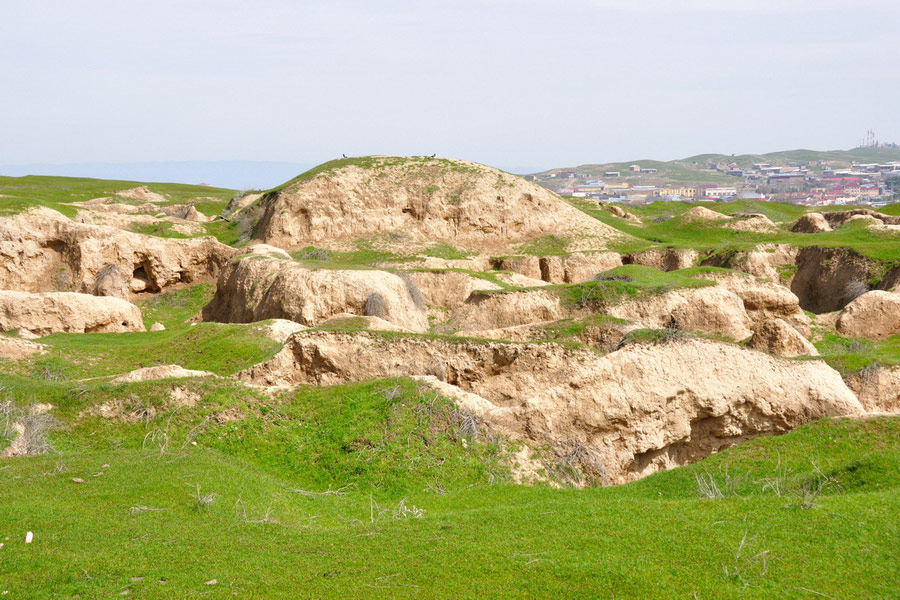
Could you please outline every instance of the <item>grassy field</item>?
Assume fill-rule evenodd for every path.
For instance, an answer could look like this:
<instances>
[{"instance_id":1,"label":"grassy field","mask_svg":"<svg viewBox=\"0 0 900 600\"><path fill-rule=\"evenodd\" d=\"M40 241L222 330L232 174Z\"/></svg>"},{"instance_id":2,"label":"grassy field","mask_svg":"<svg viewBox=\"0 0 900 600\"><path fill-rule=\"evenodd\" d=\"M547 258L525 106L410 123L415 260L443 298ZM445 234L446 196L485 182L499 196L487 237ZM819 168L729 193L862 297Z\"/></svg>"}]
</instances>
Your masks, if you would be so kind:
<instances>
[{"instance_id":1,"label":"grassy field","mask_svg":"<svg viewBox=\"0 0 900 600\"><path fill-rule=\"evenodd\" d=\"M18 212L33 206L47 206L71 217L75 215L75 208L67 205L73 202L85 201L101 197L114 196L115 192L143 186L166 197L169 204L177 204L189 202L199 198L195 203L196 208L205 214L214 215L222 211L236 192L227 189L183 184L147 183L79 178L46 176L0 177L0 213L6 214Z\"/></svg>"},{"instance_id":2,"label":"grassy field","mask_svg":"<svg viewBox=\"0 0 900 600\"><path fill-rule=\"evenodd\" d=\"M611 249L625 253L665 247L694 249L700 252L733 249L747 249L765 243L781 243L801 247L816 246L828 248L848 248L875 260L891 263L900 261L900 237L896 234L869 231L863 222L853 221L830 232L814 234L792 233L787 225L783 225L770 232L736 231L715 222L685 221L679 218L692 207L701 206L728 215L747 210L763 213L774 221L793 220L806 212L805 208L792 205L749 201L724 203L700 203L658 202L629 209L646 221L636 224L614 216L594 203L569 197L570 203L584 212L633 237L628 241L613 245Z\"/></svg>"},{"instance_id":3,"label":"grassy field","mask_svg":"<svg viewBox=\"0 0 900 600\"><path fill-rule=\"evenodd\" d=\"M12 424L29 418L47 453L0 460L0 599L110 598L647 598L696 600L743 599L898 598L900 562L900 417L817 420L784 435L747 441L695 463L621 486L574 488L559 475L567 464L547 447L527 450L545 480L532 486L514 485L514 463L522 445L498 435L429 387L404 377L333 386L301 386L292 390L247 386L228 376L274 356L282 346L265 335L264 324L190 323L191 318L213 298L212 284L186 286L138 301L146 326L161 322L164 331L115 334L54 334L39 340L47 351L16 361L0 360L0 451L16 438ZM633 224L573 198L581 210L635 237L618 251L671 247L723 252L768 242L845 246L886 263L900 261L899 238L874 235L856 222L825 235L738 232L678 218L693 205L660 202L634 209L645 224ZM583 349L586 328L620 327L623 321L599 314L603 307L629 298L715 284L696 276L726 270L700 266L667 273L638 264L608 270L589 282L532 288L559 294L567 305L584 309L584 316L542 325L544 338ZM59 178L0 178L0 211L41 204L72 213L70 203L142 184ZM900 365L900 335L876 344L820 331L817 346L826 361L846 375L872 365ZM312 268L365 268L411 258L362 239L351 252L306 247L292 257ZM137 368L171 363L214 372L216 376L115 384L113 377ZM149 184L173 203L207 195L209 211L226 205L231 190ZM737 202L703 205L727 214L757 209L777 221L795 220L806 209L771 203ZM569 240L547 235L517 249L538 256L564 253ZM328 163L299 178L348 165L375 168L394 160L366 157ZM242 234L237 224L218 221L206 226L222 240L237 243ZM623 341L651 344L670 331L640 329ZM440 243L424 254L451 259L467 257L465 251ZM327 329L358 332L364 320L353 317L328 324ZM452 335L382 332L370 335L460 340ZM500 284L498 272L462 272ZM33 414L31 408L50 403L50 413Z\"/></svg>"},{"instance_id":4,"label":"grassy field","mask_svg":"<svg viewBox=\"0 0 900 600\"><path fill-rule=\"evenodd\" d=\"M533 597L634 598L889 598L896 592L900 497L900 419L822 420L778 438L761 438L720 453L694 465L614 488L563 489L512 486L502 464L503 445L472 432L445 401L403 379L298 391L278 400L256 397L221 381L177 383L201 398L194 407L167 407L168 382L93 387L83 394L45 393L57 402L63 427L53 434L56 454L0 461L4 500L0 505L0 588L12 598L187 597L313 598L382 597L444 598ZM106 419L85 412L90 405L119 398L125 407L121 416ZM29 402L13 378L3 377L7 392L19 402ZM25 531L34 531L34 543L23 544Z\"/></svg>"}]
</instances>

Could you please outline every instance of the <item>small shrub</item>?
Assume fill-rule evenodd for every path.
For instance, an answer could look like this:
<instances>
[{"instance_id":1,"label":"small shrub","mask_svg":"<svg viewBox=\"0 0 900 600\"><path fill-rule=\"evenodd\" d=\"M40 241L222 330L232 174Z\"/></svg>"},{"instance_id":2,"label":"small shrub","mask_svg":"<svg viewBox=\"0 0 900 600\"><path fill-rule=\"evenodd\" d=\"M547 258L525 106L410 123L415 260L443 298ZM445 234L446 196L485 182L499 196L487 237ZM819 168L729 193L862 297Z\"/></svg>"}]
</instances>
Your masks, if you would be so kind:
<instances>
[{"instance_id":1,"label":"small shrub","mask_svg":"<svg viewBox=\"0 0 900 600\"><path fill-rule=\"evenodd\" d=\"M386 318L388 313L387 310L387 304L383 296L377 292L373 292L366 299L364 307L364 315L382 318Z\"/></svg>"},{"instance_id":2,"label":"small shrub","mask_svg":"<svg viewBox=\"0 0 900 600\"><path fill-rule=\"evenodd\" d=\"M401 273L399 276L403 281L410 297L416 307L422 310L426 308L425 300L417 286L408 273Z\"/></svg>"},{"instance_id":3,"label":"small shrub","mask_svg":"<svg viewBox=\"0 0 900 600\"><path fill-rule=\"evenodd\" d=\"M869 291L867 284L865 282L857 280L852 280L846 284L844 294L847 302L850 302Z\"/></svg>"},{"instance_id":4,"label":"small shrub","mask_svg":"<svg viewBox=\"0 0 900 600\"><path fill-rule=\"evenodd\" d=\"M21 409L14 405L10 399L0 402L0 440L12 443L21 436L22 440L20 448L21 453L25 455L33 455L49 453L54 450L49 440L50 433L59 427L59 422L50 414Z\"/></svg>"}]
</instances>

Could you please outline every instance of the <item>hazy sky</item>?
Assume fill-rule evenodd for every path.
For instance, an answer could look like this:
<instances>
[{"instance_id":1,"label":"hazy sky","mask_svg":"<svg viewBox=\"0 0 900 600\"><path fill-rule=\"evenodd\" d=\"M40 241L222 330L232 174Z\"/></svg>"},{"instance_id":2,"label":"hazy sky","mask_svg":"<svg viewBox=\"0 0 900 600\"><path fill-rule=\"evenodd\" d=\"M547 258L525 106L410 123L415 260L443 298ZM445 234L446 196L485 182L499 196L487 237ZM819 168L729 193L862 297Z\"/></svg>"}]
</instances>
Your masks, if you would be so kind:
<instances>
[{"instance_id":1,"label":"hazy sky","mask_svg":"<svg viewBox=\"0 0 900 600\"><path fill-rule=\"evenodd\" d=\"M0 163L248 159L317 163L342 154L439 154L510 168L555 166L643 158L673 159L703 152L763 152L801 147L820 149L850 148L872 127L880 139L900 141L900 3L896 0L631 0L329 1L0 0Z\"/></svg>"}]
</instances>

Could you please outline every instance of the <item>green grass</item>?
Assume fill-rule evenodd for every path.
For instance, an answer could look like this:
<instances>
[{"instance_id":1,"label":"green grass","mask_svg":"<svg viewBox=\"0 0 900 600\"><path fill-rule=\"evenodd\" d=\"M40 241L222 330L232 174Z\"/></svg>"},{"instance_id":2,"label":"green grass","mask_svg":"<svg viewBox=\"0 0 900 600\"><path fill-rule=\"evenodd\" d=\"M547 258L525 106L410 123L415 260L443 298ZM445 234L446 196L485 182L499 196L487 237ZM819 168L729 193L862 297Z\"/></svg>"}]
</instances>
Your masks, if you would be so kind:
<instances>
[{"instance_id":1,"label":"green grass","mask_svg":"<svg viewBox=\"0 0 900 600\"><path fill-rule=\"evenodd\" d=\"M259 326L238 324L201 323L194 325L175 325L163 331L155 332L105 334L54 334L41 339L41 343L48 345L48 354L35 356L9 366L14 372L40 379L58 380L108 376L144 367L169 364L176 364L189 369L207 370L222 375L232 374L270 357L280 348L280 344L263 336Z\"/></svg>"},{"instance_id":2,"label":"green grass","mask_svg":"<svg viewBox=\"0 0 900 600\"><path fill-rule=\"evenodd\" d=\"M516 248L516 253L537 256L543 256L564 254L566 251L571 241L568 237L558 236L551 234L523 243Z\"/></svg>"},{"instance_id":3,"label":"green grass","mask_svg":"<svg viewBox=\"0 0 900 600\"><path fill-rule=\"evenodd\" d=\"M424 256L434 257L451 260L461 260L469 258L474 255L473 253L457 248L449 244L443 243L438 243L422 252Z\"/></svg>"},{"instance_id":4,"label":"green grass","mask_svg":"<svg viewBox=\"0 0 900 600\"><path fill-rule=\"evenodd\" d=\"M194 205L204 214L215 215L222 211L234 194L233 190L194 185L163 183L145 183L137 182L49 176L0 177L0 214L16 213L35 206L45 206L58 210L70 218L75 215L75 207L67 206L71 202L85 201L100 197L112 196L117 191L143 186L166 197L169 204L178 204L191 201L196 198L206 198Z\"/></svg>"},{"instance_id":5,"label":"green grass","mask_svg":"<svg viewBox=\"0 0 900 600\"><path fill-rule=\"evenodd\" d=\"M176 364L189 369L208 370L220 375L228 375L271 357L281 345L263 335L263 325L200 323L192 325L185 322L210 301L214 291L210 284L200 284L167 292L139 302L146 327L157 321L166 326L166 330L157 332L93 334L54 334L41 339L48 349L47 355L34 355L29 359L5 365L5 371L44 380L57 381L109 376L148 366Z\"/></svg>"},{"instance_id":6,"label":"green grass","mask_svg":"<svg viewBox=\"0 0 900 600\"><path fill-rule=\"evenodd\" d=\"M207 304L212 300L215 290L213 284L198 284L167 291L136 302L142 312L145 328L149 326L158 321L168 328L185 322L198 313Z\"/></svg>"},{"instance_id":7,"label":"green grass","mask_svg":"<svg viewBox=\"0 0 900 600\"><path fill-rule=\"evenodd\" d=\"M854 597L891 598L899 573L896 539L900 533L900 419L820 420L780 437L755 439L688 467L658 474L626 486L577 490L503 484L497 445L471 442L466 447L446 403L421 394L411 381L390 381L303 390L279 401L237 396L224 382L187 383L202 399L194 408L167 409L145 422L77 415L93 391L60 399L80 406L60 411L68 426L54 437L60 454L0 461L0 535L7 537L0 560L0 586L14 597L118 597L123 591L142 598L212 597L321 598L373 597L504 598L564 597L669 598L845 598L851 581ZM137 395L162 408L168 384L156 382L95 391L102 394ZM803 483L817 481L819 470L834 481L804 510ZM696 476L712 477L728 494L712 501L698 495ZM170 450L162 455L156 444L142 445L147 433L168 428ZM242 409L243 418L229 421L212 419L229 403ZM34 531L35 543L23 545L24 531ZM197 501L199 495L215 494L207 505Z\"/></svg>"},{"instance_id":8,"label":"green grass","mask_svg":"<svg viewBox=\"0 0 900 600\"><path fill-rule=\"evenodd\" d=\"M815 345L828 364L843 374L857 372L867 367L877 365L892 366L900 364L900 335L895 335L879 342L855 338L846 338L835 332L827 332Z\"/></svg>"},{"instance_id":9,"label":"green grass","mask_svg":"<svg viewBox=\"0 0 900 600\"><path fill-rule=\"evenodd\" d=\"M600 310L619 303L627 299L662 293L680 288L690 288L712 286L716 283L702 279L695 279L678 271L667 272L640 265L624 265L601 273L597 279L585 283L553 285L536 288L555 292L567 303L576 307Z\"/></svg>"},{"instance_id":10,"label":"green grass","mask_svg":"<svg viewBox=\"0 0 900 600\"><path fill-rule=\"evenodd\" d=\"M347 167L355 167L373 171L393 167L405 167L411 170L416 170L424 168L434 168L456 172L479 172L483 167L463 165L444 158L433 158L421 156L363 156L338 159L326 162L311 169L267 191L267 194L280 191L298 183L309 181L322 174L334 172ZM437 191L436 187L431 191Z\"/></svg>"},{"instance_id":11,"label":"green grass","mask_svg":"<svg viewBox=\"0 0 900 600\"><path fill-rule=\"evenodd\" d=\"M694 206L700 205L725 214L741 210L745 203L656 203L633 209L644 220L643 224L633 224L617 218L590 202L569 198L570 203L587 214L633 237L627 241L612 245L611 249L625 253L657 248L672 248L693 249L701 252L716 252L750 249L762 243L781 243L800 247L849 248L871 259L884 262L900 262L900 236L892 233L873 232L867 229L864 223L853 221L830 232L815 234L792 233L785 227L766 233L739 231L724 227L720 223L688 222L676 218ZM777 219L784 216L792 220L801 214L800 208L785 204L753 202L750 206Z\"/></svg>"},{"instance_id":12,"label":"green grass","mask_svg":"<svg viewBox=\"0 0 900 600\"><path fill-rule=\"evenodd\" d=\"M174 223L167 221L150 224L133 224L130 230L136 233L159 237L179 239L185 239L191 237L183 233L173 230Z\"/></svg>"}]
</instances>

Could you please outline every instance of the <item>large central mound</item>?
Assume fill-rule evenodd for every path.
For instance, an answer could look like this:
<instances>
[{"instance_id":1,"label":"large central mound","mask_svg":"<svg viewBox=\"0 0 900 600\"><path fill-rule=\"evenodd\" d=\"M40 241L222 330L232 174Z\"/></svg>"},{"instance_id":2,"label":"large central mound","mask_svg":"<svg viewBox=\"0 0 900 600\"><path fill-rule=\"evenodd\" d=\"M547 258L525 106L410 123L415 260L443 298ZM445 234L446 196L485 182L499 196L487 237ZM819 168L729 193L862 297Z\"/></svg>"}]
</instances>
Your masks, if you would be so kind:
<instances>
[{"instance_id":1,"label":"large central mound","mask_svg":"<svg viewBox=\"0 0 900 600\"><path fill-rule=\"evenodd\" d=\"M566 242L569 250L601 248L609 240L623 235L571 206L555 194L521 178L480 164L458 160L417 157L366 157L333 161L316 168L270 192L263 199L262 214L253 236L269 244L289 249L296 249L312 245L339 249L358 239L386 236L394 243L444 242L476 250L502 250L532 240L551 235Z\"/></svg>"}]
</instances>

